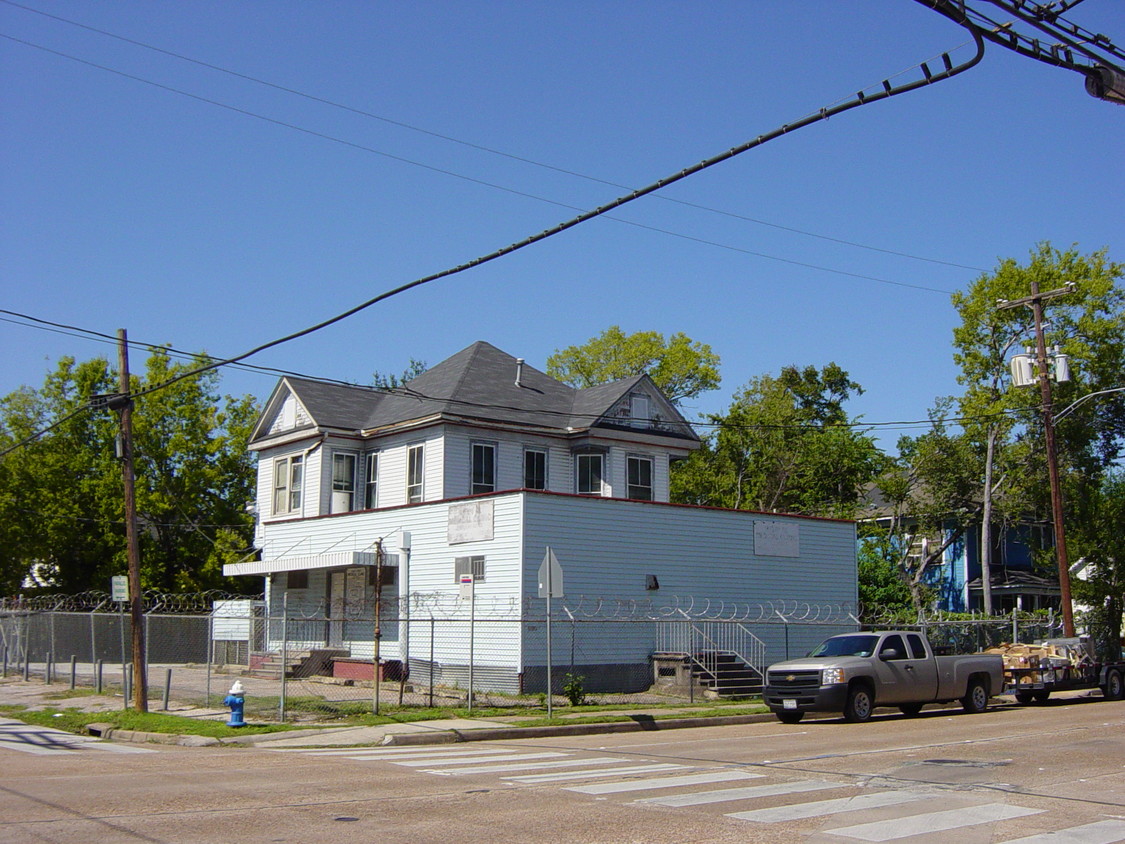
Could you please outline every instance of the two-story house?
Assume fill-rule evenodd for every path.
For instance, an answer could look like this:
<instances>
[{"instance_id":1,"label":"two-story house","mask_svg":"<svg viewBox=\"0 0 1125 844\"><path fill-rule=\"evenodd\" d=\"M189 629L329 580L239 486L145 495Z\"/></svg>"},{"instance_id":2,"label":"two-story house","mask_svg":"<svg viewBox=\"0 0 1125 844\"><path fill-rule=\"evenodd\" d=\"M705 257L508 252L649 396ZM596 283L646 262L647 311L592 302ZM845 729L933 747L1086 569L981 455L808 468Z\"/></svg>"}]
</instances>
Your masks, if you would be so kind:
<instances>
[{"instance_id":1,"label":"two-story house","mask_svg":"<svg viewBox=\"0 0 1125 844\"><path fill-rule=\"evenodd\" d=\"M441 605L444 615L469 612L462 585L471 575L474 600L494 615L501 606L516 620L539 593L537 574L549 546L561 562L566 595L641 600L667 594L727 602L757 602L785 598L818 603L853 604L856 597L855 529L851 522L670 505L669 466L701 445L690 424L645 374L585 390L569 387L485 342L477 342L395 390L381 390L283 377L266 404L249 446L259 454L256 543L261 560L226 566L226 575L265 575L271 613L285 603L288 615L323 615L328 622L303 634L307 647L336 647L370 663L374 649L370 617L376 589L383 598L405 598L396 622L381 629L379 658L406 664L411 672L432 661L447 667L469 662L464 642L448 635L437 643L412 607ZM498 690L541 691L547 665L542 625L499 624L477 643L473 662L487 667L485 683ZM633 671L635 688L651 683L652 629L638 629L620 638L613 656L583 667L595 689L600 666L616 676Z\"/></svg>"}]
</instances>

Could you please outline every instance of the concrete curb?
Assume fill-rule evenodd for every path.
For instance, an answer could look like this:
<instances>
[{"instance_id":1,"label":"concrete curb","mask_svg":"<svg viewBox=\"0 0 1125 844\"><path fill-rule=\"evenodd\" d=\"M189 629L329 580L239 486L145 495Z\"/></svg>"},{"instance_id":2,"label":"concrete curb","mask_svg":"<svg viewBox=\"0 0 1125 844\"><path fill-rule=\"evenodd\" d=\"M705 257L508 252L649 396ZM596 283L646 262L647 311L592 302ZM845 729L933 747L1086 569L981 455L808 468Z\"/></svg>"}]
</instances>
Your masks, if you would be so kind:
<instances>
[{"instance_id":1,"label":"concrete curb","mask_svg":"<svg viewBox=\"0 0 1125 844\"><path fill-rule=\"evenodd\" d=\"M751 715L657 719L647 716L634 716L630 721L554 725L535 727L504 727L472 729L444 729L428 731L386 733L379 744L383 746L409 746L447 744L476 741L592 735L748 724L774 720L771 712ZM91 723L87 728L91 735L110 741L167 744L188 747L259 744L272 741L310 738L369 728L349 727L285 731L218 738L195 735L168 734L119 729L107 723ZM353 746L371 745L370 741Z\"/></svg>"}]
</instances>

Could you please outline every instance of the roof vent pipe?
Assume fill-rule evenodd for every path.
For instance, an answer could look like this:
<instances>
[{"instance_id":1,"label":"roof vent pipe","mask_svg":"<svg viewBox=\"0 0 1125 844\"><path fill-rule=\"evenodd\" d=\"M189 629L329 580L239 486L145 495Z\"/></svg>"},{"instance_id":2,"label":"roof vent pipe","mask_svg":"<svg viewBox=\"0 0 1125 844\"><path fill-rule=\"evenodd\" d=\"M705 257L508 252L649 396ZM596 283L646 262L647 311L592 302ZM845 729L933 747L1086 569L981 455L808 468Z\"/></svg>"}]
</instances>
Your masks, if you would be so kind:
<instances>
[{"instance_id":1,"label":"roof vent pipe","mask_svg":"<svg viewBox=\"0 0 1125 844\"><path fill-rule=\"evenodd\" d=\"M516 372L515 385L517 388L522 387L521 381L523 366L525 361L521 358L516 358Z\"/></svg>"}]
</instances>

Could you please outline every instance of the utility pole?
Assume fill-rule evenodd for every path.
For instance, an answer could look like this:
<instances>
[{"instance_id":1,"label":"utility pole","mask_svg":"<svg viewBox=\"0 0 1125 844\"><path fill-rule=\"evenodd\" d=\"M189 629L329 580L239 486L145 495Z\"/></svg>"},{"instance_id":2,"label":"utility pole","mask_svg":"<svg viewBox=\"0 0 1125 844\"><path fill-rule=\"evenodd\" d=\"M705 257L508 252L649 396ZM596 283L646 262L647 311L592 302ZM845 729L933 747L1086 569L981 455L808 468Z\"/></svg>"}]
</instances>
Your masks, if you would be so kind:
<instances>
[{"instance_id":1,"label":"utility pole","mask_svg":"<svg viewBox=\"0 0 1125 844\"><path fill-rule=\"evenodd\" d=\"M1072 282L1061 288L1040 294L1037 281L1031 281L1031 295L1017 300L1002 301L997 305L1000 310L1026 305L1032 309L1036 336L1038 373L1041 396L1041 412L1043 420L1052 506L1057 562L1064 630L1064 637L1074 637L1075 633L1063 515L1063 499L1057 464L1057 453L1055 440L1051 393L1046 346L1042 325L1043 301L1074 292L1075 286Z\"/></svg>"},{"instance_id":2,"label":"utility pole","mask_svg":"<svg viewBox=\"0 0 1125 844\"><path fill-rule=\"evenodd\" d=\"M128 574L132 632L133 689L134 707L138 712L148 712L148 690L144 630L143 601L140 577L140 554L136 512L132 425L131 417L133 404L130 394L130 383L127 336L125 328L117 331L119 344L120 400L114 403L120 405L121 460L123 469L124 497Z\"/></svg>"}]
</instances>

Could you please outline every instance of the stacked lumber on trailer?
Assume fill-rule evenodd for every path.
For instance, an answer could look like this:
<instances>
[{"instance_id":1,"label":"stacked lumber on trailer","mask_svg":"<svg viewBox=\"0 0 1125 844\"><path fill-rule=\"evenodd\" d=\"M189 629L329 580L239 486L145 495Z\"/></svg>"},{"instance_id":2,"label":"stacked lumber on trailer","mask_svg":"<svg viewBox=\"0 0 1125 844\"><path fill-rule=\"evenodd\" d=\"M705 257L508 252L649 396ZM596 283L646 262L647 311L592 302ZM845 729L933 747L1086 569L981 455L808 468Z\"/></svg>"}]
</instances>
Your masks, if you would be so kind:
<instances>
[{"instance_id":1,"label":"stacked lumber on trailer","mask_svg":"<svg viewBox=\"0 0 1125 844\"><path fill-rule=\"evenodd\" d=\"M1004 663L1005 685L1010 687L1031 686L1066 682L1083 678L1095 664L1087 641L1048 642L1037 644L1003 643L998 647L987 649L985 653L1001 655Z\"/></svg>"}]
</instances>

